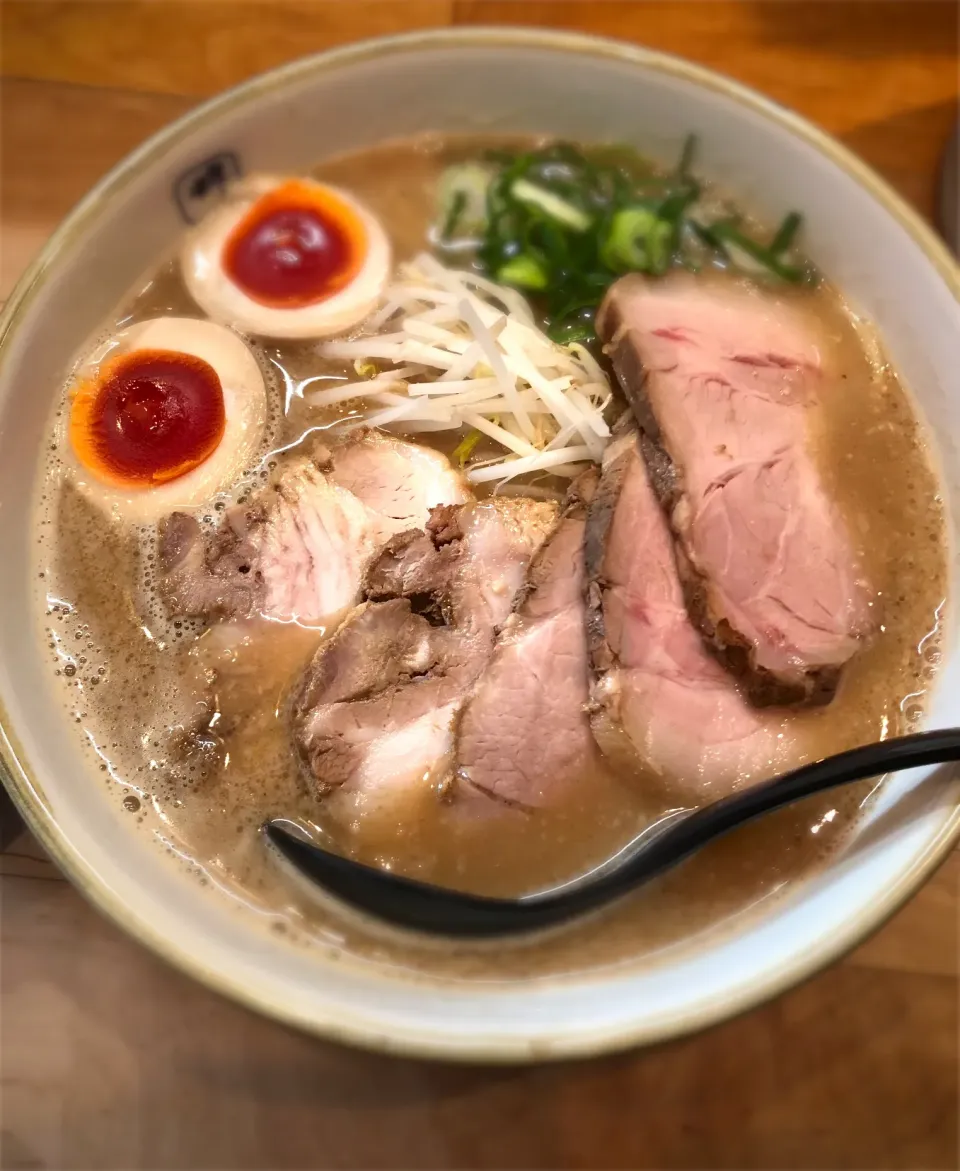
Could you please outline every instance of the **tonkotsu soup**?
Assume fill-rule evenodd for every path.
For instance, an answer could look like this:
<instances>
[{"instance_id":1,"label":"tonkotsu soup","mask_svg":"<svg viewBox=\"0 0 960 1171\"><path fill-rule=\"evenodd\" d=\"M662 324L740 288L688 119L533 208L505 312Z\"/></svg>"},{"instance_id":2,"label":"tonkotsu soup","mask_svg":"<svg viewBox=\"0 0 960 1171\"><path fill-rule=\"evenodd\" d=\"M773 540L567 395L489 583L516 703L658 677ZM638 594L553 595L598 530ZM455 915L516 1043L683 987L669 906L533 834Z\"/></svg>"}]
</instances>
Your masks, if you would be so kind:
<instances>
[{"instance_id":1,"label":"tonkotsu soup","mask_svg":"<svg viewBox=\"0 0 960 1171\"><path fill-rule=\"evenodd\" d=\"M689 153L668 172L621 148L428 136L327 160L310 175L242 179L83 347L56 409L36 498L38 621L57 694L72 714L93 800L106 796L147 848L164 850L213 896L298 944L358 949L375 961L475 975L574 970L642 957L708 929L724 929L805 879L840 847L880 781L801 804L732 835L601 917L504 950L394 940L311 894L265 847L260 825L281 816L326 847L397 872L475 892L512 896L584 874L659 820L815 758L917 728L938 665L947 569L941 494L917 411L871 328L802 257L799 215L766 229L696 176Z\"/></svg>"}]
</instances>

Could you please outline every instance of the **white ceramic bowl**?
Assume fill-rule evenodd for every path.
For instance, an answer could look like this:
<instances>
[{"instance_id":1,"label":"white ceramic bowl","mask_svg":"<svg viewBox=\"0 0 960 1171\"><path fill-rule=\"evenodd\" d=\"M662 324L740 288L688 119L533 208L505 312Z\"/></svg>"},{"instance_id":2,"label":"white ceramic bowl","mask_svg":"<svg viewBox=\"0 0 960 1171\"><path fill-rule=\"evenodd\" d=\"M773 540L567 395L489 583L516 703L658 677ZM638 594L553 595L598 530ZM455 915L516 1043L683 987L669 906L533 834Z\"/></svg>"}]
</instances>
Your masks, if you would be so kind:
<instances>
[{"instance_id":1,"label":"white ceramic bowl","mask_svg":"<svg viewBox=\"0 0 960 1171\"><path fill-rule=\"evenodd\" d=\"M960 433L960 317L957 268L928 228L872 172L812 126L742 87L681 61L613 42L537 31L480 29L415 35L359 44L276 70L207 103L151 139L111 173L63 222L10 298L0 326L0 676L4 758L13 794L35 832L83 892L134 936L201 980L249 1005L318 1034L385 1049L460 1059L523 1060L591 1053L664 1038L717 1021L788 987L839 955L884 921L931 873L960 833L953 783L919 785L918 773L891 782L853 845L836 863L738 932L691 942L662 964L564 980L512 981L491 985L411 980L285 947L250 931L242 917L226 913L128 830L81 766L66 715L49 697L49 681L29 618L29 492L50 406L77 347L201 209L204 167L214 157L222 171L297 171L332 153L424 130L545 132L583 140L620 140L669 159L690 130L700 135L699 167L773 222L789 207L805 210L809 254L879 326L890 353L920 402L938 442L953 516L960 515L960 466L954 437ZM960 724L960 661L952 631L929 726Z\"/></svg>"}]
</instances>

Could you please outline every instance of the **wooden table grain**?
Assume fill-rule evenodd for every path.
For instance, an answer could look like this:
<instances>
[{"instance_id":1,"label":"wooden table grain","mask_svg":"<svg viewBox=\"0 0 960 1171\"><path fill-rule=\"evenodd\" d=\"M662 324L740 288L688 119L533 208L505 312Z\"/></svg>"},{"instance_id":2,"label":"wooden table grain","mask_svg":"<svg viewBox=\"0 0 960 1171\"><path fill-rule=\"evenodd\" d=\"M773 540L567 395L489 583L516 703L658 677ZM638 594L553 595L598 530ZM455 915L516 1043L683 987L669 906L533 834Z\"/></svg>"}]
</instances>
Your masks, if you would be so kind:
<instances>
[{"instance_id":1,"label":"wooden table grain","mask_svg":"<svg viewBox=\"0 0 960 1171\"><path fill-rule=\"evenodd\" d=\"M293 1034L199 988L132 943L85 904L24 832L0 859L0 1076L0 1166L7 1168L955 1168L958 1164L958 854L954 856L893 921L845 960L779 1000L699 1036L644 1052L570 1065L508 1070L456 1068L357 1053ZM929 216L939 158L957 111L957 11L951 2L672 2L496 0L155 0L151 2L7 0L0 7L0 299L69 206L125 151L205 95L294 56L367 35L445 24L518 23L594 31L675 52L735 76L807 115L860 153Z\"/></svg>"}]
</instances>

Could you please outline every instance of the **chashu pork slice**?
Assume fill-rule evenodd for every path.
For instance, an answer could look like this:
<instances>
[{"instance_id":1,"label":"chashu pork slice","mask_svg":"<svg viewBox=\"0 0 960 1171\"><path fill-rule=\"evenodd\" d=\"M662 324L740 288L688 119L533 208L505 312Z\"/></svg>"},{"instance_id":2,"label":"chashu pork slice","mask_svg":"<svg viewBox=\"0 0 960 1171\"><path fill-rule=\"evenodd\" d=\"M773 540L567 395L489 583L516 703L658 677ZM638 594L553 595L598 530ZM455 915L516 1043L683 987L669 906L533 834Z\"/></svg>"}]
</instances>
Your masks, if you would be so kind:
<instances>
[{"instance_id":1,"label":"chashu pork slice","mask_svg":"<svg viewBox=\"0 0 960 1171\"><path fill-rule=\"evenodd\" d=\"M317 796L323 799L335 795L340 812L352 814L401 799L409 789L438 784L446 774L452 749L452 727L463 693L482 664L485 647L450 627L436 626L412 611L409 600L400 598L378 603L362 603L318 652L307 671L293 707L294 739Z\"/></svg>"},{"instance_id":2,"label":"chashu pork slice","mask_svg":"<svg viewBox=\"0 0 960 1171\"><path fill-rule=\"evenodd\" d=\"M683 274L652 282L635 274L620 279L610 289L598 315L598 331L644 434L642 448L680 548L679 564L689 611L715 653L741 675L754 702L826 701L832 696L840 671L871 631L870 594L861 574L847 527L821 481L814 453L819 398L843 389L824 366L819 339L808 322L789 307L759 292Z\"/></svg>"},{"instance_id":3,"label":"chashu pork slice","mask_svg":"<svg viewBox=\"0 0 960 1171\"><path fill-rule=\"evenodd\" d=\"M782 712L751 707L729 674L707 650L685 607L671 534L650 482L634 426L615 428L615 437L605 453L600 484L590 505L585 546L589 585L587 634L594 675L592 729L604 754L628 767L638 765L659 774L693 803L715 799L769 773L779 750L777 734L782 726Z\"/></svg>"},{"instance_id":4,"label":"chashu pork slice","mask_svg":"<svg viewBox=\"0 0 960 1171\"><path fill-rule=\"evenodd\" d=\"M443 506L435 508L424 530L399 534L387 543L372 565L365 582L366 598L409 597L420 611L434 614L437 621L493 636L495 629L507 620L526 581L529 560L555 527L559 511L554 504L503 496L465 507Z\"/></svg>"},{"instance_id":5,"label":"chashu pork slice","mask_svg":"<svg viewBox=\"0 0 960 1171\"><path fill-rule=\"evenodd\" d=\"M369 600L354 610L333 637L321 646L304 675L292 704L293 737L312 786L337 817L347 819L396 806L428 789L448 788L455 764L456 724L463 701L490 658L496 626L508 619L516 591L522 586L529 561L557 521L554 505L519 499L497 499L450 508L436 508L426 529L401 535L389 542L366 574Z\"/></svg>"},{"instance_id":6,"label":"chashu pork slice","mask_svg":"<svg viewBox=\"0 0 960 1171\"><path fill-rule=\"evenodd\" d=\"M597 755L587 714L589 691L584 595L585 590L584 537L588 502L596 485L596 473L585 473L571 489L561 520L532 563L514 611L500 629L491 658L462 709L457 746L457 775L459 782L509 805L532 809L549 804L553 796L588 773Z\"/></svg>"},{"instance_id":7,"label":"chashu pork slice","mask_svg":"<svg viewBox=\"0 0 960 1171\"><path fill-rule=\"evenodd\" d=\"M165 593L172 613L243 619L258 614L272 620L318 625L330 623L359 600L364 572L377 552L395 534L414 525L425 524L434 506L460 504L471 498L462 478L442 455L418 445L366 431L335 446L316 450L312 457L296 456L284 463L276 480L250 503L230 510L216 530L206 533L194 516L176 512L161 526L159 557Z\"/></svg>"}]
</instances>

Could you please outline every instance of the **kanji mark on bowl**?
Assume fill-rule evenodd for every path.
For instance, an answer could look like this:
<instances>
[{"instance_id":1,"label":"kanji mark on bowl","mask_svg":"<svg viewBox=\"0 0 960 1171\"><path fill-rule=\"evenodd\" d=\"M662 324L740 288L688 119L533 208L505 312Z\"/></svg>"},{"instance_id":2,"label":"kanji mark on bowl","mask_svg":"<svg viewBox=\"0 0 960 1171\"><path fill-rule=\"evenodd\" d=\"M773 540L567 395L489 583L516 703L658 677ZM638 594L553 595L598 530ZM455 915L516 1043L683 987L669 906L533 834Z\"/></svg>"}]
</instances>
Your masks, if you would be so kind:
<instances>
[{"instance_id":1,"label":"kanji mark on bowl","mask_svg":"<svg viewBox=\"0 0 960 1171\"><path fill-rule=\"evenodd\" d=\"M242 166L238 155L231 151L223 151L211 156L182 172L174 183L173 196L182 219L189 224L196 224L215 203L221 199L229 183L242 175Z\"/></svg>"}]
</instances>

